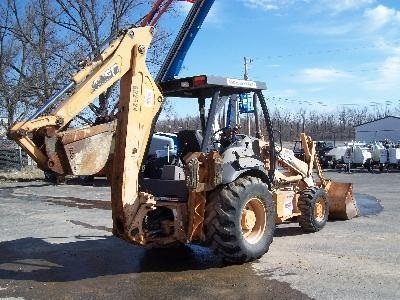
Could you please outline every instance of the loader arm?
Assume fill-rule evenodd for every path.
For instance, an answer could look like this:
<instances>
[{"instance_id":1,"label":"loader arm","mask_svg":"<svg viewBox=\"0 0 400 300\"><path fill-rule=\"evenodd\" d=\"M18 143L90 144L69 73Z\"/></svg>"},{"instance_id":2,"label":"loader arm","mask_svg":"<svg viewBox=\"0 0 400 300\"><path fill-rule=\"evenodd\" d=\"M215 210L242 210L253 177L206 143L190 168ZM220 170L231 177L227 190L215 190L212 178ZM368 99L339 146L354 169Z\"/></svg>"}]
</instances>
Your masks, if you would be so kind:
<instances>
[{"instance_id":1,"label":"loader arm","mask_svg":"<svg viewBox=\"0 0 400 300\"><path fill-rule=\"evenodd\" d=\"M315 144L310 137L301 132L300 139L301 137L302 145L305 155L304 161L297 158L291 150L283 148L279 153L277 157L278 163L283 166L289 170L288 174L284 174L280 171L276 171L276 176L278 181L289 182L293 182L301 180L304 182L305 186L315 186L314 180L312 174L313 169L315 165Z\"/></svg>"}]
</instances>

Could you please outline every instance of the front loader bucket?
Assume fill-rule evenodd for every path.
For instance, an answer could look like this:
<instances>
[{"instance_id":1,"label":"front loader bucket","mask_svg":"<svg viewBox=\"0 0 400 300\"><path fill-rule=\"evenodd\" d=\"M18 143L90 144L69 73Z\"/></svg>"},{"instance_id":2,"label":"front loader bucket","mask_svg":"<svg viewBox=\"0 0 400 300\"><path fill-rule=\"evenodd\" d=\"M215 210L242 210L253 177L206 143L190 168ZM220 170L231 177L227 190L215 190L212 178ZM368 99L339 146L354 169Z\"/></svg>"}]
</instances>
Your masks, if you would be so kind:
<instances>
[{"instance_id":1,"label":"front loader bucket","mask_svg":"<svg viewBox=\"0 0 400 300\"><path fill-rule=\"evenodd\" d=\"M341 219L346 220L351 219L359 215L357 206L352 190L352 183L346 183L336 182L332 181L329 186L328 193L328 198L330 203L329 208L329 217L335 219Z\"/></svg>"}]
</instances>

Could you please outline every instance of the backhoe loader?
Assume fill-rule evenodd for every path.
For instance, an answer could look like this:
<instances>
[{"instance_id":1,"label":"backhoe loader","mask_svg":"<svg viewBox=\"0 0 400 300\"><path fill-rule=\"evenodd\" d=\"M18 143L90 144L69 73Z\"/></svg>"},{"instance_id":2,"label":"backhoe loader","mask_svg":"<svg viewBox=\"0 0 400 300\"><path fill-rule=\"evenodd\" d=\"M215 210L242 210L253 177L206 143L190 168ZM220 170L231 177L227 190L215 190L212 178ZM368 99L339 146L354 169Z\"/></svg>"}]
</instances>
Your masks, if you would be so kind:
<instances>
[{"instance_id":1,"label":"backhoe loader","mask_svg":"<svg viewBox=\"0 0 400 300\"><path fill-rule=\"evenodd\" d=\"M167 246L177 244L199 243L210 247L228 262L240 263L253 260L267 252L272 240L276 224L296 218L304 230L314 232L320 230L326 223L328 216L347 219L355 216L357 211L351 190L351 184L332 182L324 178L315 153L315 145L309 137L302 135L305 153L304 161L295 158L292 151L280 148L275 144L272 126L263 92L266 88L265 83L253 81L203 75L166 81L156 84L146 66L145 59L154 31L152 26L124 29L107 48L72 77L72 82L27 121L16 123L9 129L9 135L30 155L40 168L61 174L86 175L105 170L111 176L111 196L113 227L113 234L129 242L144 246ZM144 170L153 163L146 154L154 126L166 97L182 97L185 102L192 98L197 99L202 129L186 129L178 133L178 148L176 156L161 166L161 177L146 178ZM229 100L234 103L243 93L254 98L255 108L261 107L265 128L261 128L258 121L256 137L239 133L239 127L233 122L219 130L213 129L219 112L223 111L224 103ZM70 128L71 121L100 94L119 80L120 86L120 95L117 112L114 120L84 128ZM48 113L44 113L68 91L64 99ZM320 182L313 178L315 168ZM208 115L205 108L209 101Z\"/></svg>"}]
</instances>

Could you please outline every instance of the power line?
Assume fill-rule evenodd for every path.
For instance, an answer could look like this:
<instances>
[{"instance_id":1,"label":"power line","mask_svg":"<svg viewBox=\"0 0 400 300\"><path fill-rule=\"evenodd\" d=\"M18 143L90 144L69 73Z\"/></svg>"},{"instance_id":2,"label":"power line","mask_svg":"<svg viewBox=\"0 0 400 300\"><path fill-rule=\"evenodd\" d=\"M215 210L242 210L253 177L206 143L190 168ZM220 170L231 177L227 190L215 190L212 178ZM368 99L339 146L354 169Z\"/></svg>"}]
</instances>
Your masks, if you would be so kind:
<instances>
[{"instance_id":1,"label":"power line","mask_svg":"<svg viewBox=\"0 0 400 300\"><path fill-rule=\"evenodd\" d=\"M307 56L319 55L330 54L345 53L361 51L371 49L378 49L385 45L383 44L380 44L376 45L366 45L350 47L342 47L326 49L316 50L310 50L299 52L288 53L284 54L272 55L268 55L262 58L267 60L276 59L281 59L290 57ZM392 47L400 47L400 42L393 43L395 44L389 45Z\"/></svg>"},{"instance_id":2,"label":"power line","mask_svg":"<svg viewBox=\"0 0 400 300\"><path fill-rule=\"evenodd\" d=\"M333 74L338 74L338 75L342 74L344 75L347 73L358 73L360 72L365 73L381 71L387 71L400 72L400 66L396 66L394 67L380 67L368 68L356 69L338 70L333 72ZM283 78L301 76L308 76L302 73L287 73L289 74L281 75L268 75L268 78Z\"/></svg>"}]
</instances>

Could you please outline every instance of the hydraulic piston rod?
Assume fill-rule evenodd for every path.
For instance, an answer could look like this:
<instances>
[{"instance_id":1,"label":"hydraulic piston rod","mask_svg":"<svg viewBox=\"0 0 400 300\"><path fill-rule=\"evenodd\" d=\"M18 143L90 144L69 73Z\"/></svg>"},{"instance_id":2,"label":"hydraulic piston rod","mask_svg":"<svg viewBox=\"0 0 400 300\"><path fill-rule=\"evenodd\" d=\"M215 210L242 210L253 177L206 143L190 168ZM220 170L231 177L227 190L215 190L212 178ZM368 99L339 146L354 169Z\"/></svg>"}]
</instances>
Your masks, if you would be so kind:
<instances>
[{"instance_id":1,"label":"hydraulic piston rod","mask_svg":"<svg viewBox=\"0 0 400 300\"><path fill-rule=\"evenodd\" d=\"M75 85L75 82L71 82L67 85L61 90L46 102L46 104L37 110L28 120L29 121L31 121L36 118L52 105L59 99L70 89Z\"/></svg>"}]
</instances>

